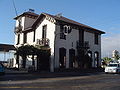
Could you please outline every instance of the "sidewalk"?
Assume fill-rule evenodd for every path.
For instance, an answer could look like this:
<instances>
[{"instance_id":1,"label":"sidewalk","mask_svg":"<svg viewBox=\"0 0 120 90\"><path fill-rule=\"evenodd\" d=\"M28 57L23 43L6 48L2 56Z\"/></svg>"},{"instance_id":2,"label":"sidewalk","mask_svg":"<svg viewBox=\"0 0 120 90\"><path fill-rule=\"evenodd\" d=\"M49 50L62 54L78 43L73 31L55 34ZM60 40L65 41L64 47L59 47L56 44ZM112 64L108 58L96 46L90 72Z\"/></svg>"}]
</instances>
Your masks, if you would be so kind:
<instances>
[{"instance_id":1,"label":"sidewalk","mask_svg":"<svg viewBox=\"0 0 120 90\"><path fill-rule=\"evenodd\" d=\"M19 70L10 69L5 69L5 73L8 74L27 74L29 72L24 70L20 70L18 71Z\"/></svg>"},{"instance_id":2,"label":"sidewalk","mask_svg":"<svg viewBox=\"0 0 120 90\"><path fill-rule=\"evenodd\" d=\"M73 70L69 69L67 70L62 70L54 72L36 72L33 74L37 75L41 75L39 76L45 78L43 77L47 78L45 77L49 78L60 77L65 77L78 76L86 76L99 74L104 73L102 68L102 70L100 69L86 69L80 70L74 69L76 70L72 69Z\"/></svg>"}]
</instances>

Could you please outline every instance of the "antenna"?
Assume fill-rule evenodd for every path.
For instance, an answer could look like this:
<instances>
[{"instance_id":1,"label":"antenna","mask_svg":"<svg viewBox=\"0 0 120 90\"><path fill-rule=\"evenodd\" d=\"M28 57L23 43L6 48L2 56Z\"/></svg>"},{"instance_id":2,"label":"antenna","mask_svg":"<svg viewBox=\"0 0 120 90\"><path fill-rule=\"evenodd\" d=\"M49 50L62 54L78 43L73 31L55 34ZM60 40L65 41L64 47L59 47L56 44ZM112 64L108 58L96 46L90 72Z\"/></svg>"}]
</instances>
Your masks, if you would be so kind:
<instances>
[{"instance_id":1,"label":"antenna","mask_svg":"<svg viewBox=\"0 0 120 90\"><path fill-rule=\"evenodd\" d=\"M15 12L16 16L18 16L17 10L15 4L14 0L12 0Z\"/></svg>"},{"instance_id":2,"label":"antenna","mask_svg":"<svg viewBox=\"0 0 120 90\"><path fill-rule=\"evenodd\" d=\"M62 15L62 13L59 13L54 16L61 17Z\"/></svg>"}]
</instances>

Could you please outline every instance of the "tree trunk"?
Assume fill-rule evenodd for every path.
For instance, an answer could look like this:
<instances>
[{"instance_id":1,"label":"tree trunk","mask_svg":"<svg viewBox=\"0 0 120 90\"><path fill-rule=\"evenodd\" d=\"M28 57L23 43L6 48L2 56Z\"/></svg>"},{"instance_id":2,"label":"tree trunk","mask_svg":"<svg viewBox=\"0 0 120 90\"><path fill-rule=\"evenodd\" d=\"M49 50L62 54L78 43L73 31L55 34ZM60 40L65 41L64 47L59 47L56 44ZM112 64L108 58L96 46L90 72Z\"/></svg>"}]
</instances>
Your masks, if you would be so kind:
<instances>
[{"instance_id":1,"label":"tree trunk","mask_svg":"<svg viewBox=\"0 0 120 90\"><path fill-rule=\"evenodd\" d=\"M34 55L32 55L32 64L35 68L35 64Z\"/></svg>"}]
</instances>

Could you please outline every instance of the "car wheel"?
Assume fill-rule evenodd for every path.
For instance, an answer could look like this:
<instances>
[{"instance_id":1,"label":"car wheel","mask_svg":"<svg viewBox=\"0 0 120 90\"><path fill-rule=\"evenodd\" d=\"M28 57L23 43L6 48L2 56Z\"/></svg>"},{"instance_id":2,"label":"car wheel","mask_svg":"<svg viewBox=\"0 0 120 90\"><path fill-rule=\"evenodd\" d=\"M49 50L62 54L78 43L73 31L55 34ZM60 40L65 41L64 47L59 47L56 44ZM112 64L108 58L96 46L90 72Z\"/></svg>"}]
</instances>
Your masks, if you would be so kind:
<instances>
[{"instance_id":1,"label":"car wheel","mask_svg":"<svg viewBox=\"0 0 120 90\"><path fill-rule=\"evenodd\" d=\"M104 72L107 74L108 74L108 72Z\"/></svg>"}]
</instances>

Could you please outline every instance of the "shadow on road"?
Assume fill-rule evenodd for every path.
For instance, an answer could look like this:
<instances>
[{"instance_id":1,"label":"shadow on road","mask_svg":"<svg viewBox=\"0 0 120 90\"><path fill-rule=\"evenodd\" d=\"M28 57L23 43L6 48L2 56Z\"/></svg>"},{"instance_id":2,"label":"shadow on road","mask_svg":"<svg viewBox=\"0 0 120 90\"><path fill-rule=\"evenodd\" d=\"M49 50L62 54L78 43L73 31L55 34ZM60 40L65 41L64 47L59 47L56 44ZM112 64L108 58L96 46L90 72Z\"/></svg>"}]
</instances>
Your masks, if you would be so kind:
<instances>
[{"instance_id":1,"label":"shadow on road","mask_svg":"<svg viewBox=\"0 0 120 90\"><path fill-rule=\"evenodd\" d=\"M51 73L52 72L44 72L46 71L38 72L30 73L26 72L13 70L9 71L7 71L5 75L0 76L0 81L11 81L9 80L13 81L28 80L35 80L41 78L50 78L65 77L70 77L83 76L87 76L92 75L99 74L103 71L99 70L101 71L97 70L92 70L94 69L90 70L80 70L82 71L78 70L64 71L59 71Z\"/></svg>"}]
</instances>

